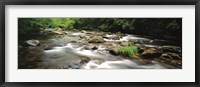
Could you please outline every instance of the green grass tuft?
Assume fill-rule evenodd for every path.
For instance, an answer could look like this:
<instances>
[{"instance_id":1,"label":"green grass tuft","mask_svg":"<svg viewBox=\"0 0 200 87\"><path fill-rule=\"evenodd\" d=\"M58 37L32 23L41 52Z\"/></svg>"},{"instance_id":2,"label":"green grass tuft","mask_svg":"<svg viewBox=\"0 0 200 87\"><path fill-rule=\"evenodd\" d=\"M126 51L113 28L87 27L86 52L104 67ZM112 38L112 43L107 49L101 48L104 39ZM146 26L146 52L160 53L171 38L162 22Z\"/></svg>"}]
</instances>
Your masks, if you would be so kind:
<instances>
[{"instance_id":1,"label":"green grass tuft","mask_svg":"<svg viewBox=\"0 0 200 87\"><path fill-rule=\"evenodd\" d=\"M124 56L131 57L136 54L138 53L138 48L136 46L130 45L132 46L124 46L119 49L119 53Z\"/></svg>"}]
</instances>

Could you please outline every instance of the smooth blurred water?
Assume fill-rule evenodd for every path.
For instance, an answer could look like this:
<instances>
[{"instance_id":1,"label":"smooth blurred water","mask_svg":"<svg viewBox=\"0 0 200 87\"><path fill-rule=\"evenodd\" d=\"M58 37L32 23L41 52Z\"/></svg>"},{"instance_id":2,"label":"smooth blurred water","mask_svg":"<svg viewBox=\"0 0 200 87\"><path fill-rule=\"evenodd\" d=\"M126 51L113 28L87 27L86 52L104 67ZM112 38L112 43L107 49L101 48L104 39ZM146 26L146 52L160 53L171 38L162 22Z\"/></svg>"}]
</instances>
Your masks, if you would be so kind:
<instances>
[{"instance_id":1,"label":"smooth blurred water","mask_svg":"<svg viewBox=\"0 0 200 87\"><path fill-rule=\"evenodd\" d=\"M67 38L69 37L63 37L59 39L49 39L47 46L48 45L56 44L56 46L53 46L51 49L43 50L41 58L42 58L42 61L40 63L44 64L44 66L48 66L48 68L60 68L65 67L69 65L73 68L73 67L83 69L163 69L170 68L160 63L154 61L150 61L154 63L151 64L143 65L133 60L128 59L121 56L116 56L111 54L106 50L106 46L104 45L99 45L97 50L86 50L85 47L88 44L84 44L77 42L70 42ZM107 41L114 42L128 41L131 39L143 39L148 40L148 38L145 38L127 34L119 39L120 40L105 39L105 38L103 39ZM90 61L88 63L84 64L80 64L81 58L81 57L85 57L90 58ZM76 32L69 32L68 35L70 35L74 37L79 37L79 35L84 35L84 33ZM159 45L151 45L145 44L146 46L153 47L159 47ZM106 37L117 37L114 34L110 35L107 34ZM71 38L72 40L74 39L72 38Z\"/></svg>"}]
</instances>

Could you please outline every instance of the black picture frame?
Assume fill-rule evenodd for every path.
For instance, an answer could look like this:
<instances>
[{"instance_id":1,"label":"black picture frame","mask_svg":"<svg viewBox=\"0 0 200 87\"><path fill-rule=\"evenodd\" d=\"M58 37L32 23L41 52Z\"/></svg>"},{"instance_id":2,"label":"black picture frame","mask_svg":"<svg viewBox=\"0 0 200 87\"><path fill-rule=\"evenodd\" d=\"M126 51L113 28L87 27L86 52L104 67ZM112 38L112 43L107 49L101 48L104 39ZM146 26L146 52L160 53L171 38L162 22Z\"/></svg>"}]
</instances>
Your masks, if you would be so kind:
<instances>
[{"instance_id":1,"label":"black picture frame","mask_svg":"<svg viewBox=\"0 0 200 87\"><path fill-rule=\"evenodd\" d=\"M200 32L200 0L1 0L1 6L0 4L1 12L0 21L1 19L0 28L0 33L1 35L0 42L0 83L1 87L35 87L33 86L42 87L83 87L81 86L90 87L95 87L93 86L100 87L104 86L107 87L113 86L116 87L161 87L159 86L166 87L196 87L200 86L199 81L199 62L200 64L199 55L199 44L200 40L199 36ZM5 82L5 74L6 76L5 69L5 42L5 38L6 40L5 33L5 6L7 5L195 5L195 82ZM184 78L182 79L186 79L188 78Z\"/></svg>"}]
</instances>

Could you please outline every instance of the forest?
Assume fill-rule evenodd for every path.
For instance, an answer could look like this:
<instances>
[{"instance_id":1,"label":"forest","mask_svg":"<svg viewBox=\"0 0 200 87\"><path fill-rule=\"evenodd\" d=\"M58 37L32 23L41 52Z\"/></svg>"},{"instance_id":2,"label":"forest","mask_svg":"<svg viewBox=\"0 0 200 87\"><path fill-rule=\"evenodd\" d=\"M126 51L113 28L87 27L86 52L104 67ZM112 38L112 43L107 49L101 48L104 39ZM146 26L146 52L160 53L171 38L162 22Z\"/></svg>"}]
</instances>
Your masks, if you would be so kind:
<instances>
[{"instance_id":1,"label":"forest","mask_svg":"<svg viewBox=\"0 0 200 87\"><path fill-rule=\"evenodd\" d=\"M18 68L23 69L89 69L113 68L128 69L136 69L140 68L144 69L149 68L181 68L182 66L182 25L182 18L18 18Z\"/></svg>"}]
</instances>

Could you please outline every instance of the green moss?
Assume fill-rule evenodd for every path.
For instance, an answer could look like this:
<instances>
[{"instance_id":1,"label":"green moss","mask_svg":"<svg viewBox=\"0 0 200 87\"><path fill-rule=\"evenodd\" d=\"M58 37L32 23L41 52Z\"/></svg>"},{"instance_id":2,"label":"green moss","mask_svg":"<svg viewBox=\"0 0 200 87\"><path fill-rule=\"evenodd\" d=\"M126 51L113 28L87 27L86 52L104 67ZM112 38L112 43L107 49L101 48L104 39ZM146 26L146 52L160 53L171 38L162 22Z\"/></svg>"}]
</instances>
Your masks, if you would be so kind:
<instances>
[{"instance_id":1,"label":"green moss","mask_svg":"<svg viewBox=\"0 0 200 87\"><path fill-rule=\"evenodd\" d=\"M124 46L119 49L119 53L124 56L130 57L138 53L138 48L135 46L131 45L129 46Z\"/></svg>"}]
</instances>

